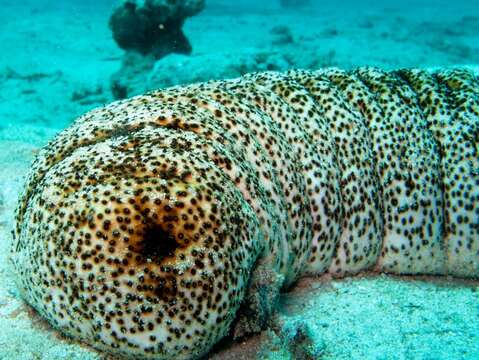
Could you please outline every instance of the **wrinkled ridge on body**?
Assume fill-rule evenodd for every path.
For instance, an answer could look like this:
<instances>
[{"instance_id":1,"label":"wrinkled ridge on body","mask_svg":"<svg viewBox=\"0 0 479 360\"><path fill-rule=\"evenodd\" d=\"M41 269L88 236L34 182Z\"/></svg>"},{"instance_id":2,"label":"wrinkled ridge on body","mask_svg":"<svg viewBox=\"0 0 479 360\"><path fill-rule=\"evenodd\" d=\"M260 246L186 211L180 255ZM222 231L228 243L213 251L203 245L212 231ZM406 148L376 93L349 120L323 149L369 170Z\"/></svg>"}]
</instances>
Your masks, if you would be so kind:
<instances>
[{"instance_id":1,"label":"wrinkled ridge on body","mask_svg":"<svg viewBox=\"0 0 479 360\"><path fill-rule=\"evenodd\" d=\"M372 67L347 71L336 69L251 74L237 79L170 88L123 100L85 114L48 144L34 161L18 209L11 256L23 297L55 326L64 332L117 355L142 358L183 359L200 357L227 333L244 296L252 272L259 263L283 276L285 288L302 276L328 274L343 276L370 269L395 274L428 274L475 278L479 276L479 86L477 76L465 70L451 70L432 73L420 70L381 71Z\"/></svg>"}]
</instances>

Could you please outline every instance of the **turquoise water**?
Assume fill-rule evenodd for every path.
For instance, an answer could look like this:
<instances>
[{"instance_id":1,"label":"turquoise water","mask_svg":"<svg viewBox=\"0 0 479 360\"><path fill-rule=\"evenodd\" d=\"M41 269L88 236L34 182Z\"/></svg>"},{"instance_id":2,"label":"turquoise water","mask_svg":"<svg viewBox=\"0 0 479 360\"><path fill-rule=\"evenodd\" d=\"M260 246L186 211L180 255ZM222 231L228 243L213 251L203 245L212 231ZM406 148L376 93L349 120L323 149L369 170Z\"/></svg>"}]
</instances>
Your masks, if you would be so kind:
<instances>
[{"instance_id":1,"label":"turquoise water","mask_svg":"<svg viewBox=\"0 0 479 360\"><path fill-rule=\"evenodd\" d=\"M359 1L355 2L313 1L311 8L281 10L277 1L225 1L207 0L206 10L186 20L184 31L193 47L191 56L168 55L156 64L156 71L148 74L148 89L193 81L236 76L244 72L271 68L280 70L293 67L314 68L331 65L348 68L368 64L385 68L447 66L478 63L479 2L473 1ZM0 36L4 45L0 59L0 76L3 82L0 90L2 127L11 124L38 125L61 129L83 112L113 99L110 89L110 76L120 68L123 53L112 39L107 23L115 1L29 1L19 2L2 0L0 12ZM293 39L292 43L281 43L281 35L272 33L277 26L286 26ZM82 98L83 93L100 92Z\"/></svg>"},{"instance_id":2,"label":"turquoise water","mask_svg":"<svg viewBox=\"0 0 479 360\"><path fill-rule=\"evenodd\" d=\"M236 77L248 72L297 68L315 69L332 66L347 68L371 64L385 69L404 67L429 68L463 66L479 71L479 1L312 1L303 6L281 7L278 1L242 1L206 0L205 10L186 19L182 29L191 46L191 54L181 54L177 43L168 54L128 58L135 63L130 67L121 67L126 53L114 42L108 22L117 1L0 1L0 164L0 330L0 359L96 359L101 357L94 351L63 338L22 304L12 282L6 259L15 203L30 163L39 148L82 113L123 96L132 96L152 89L207 80ZM326 284L305 283L283 297L279 314L285 324L285 338L294 336L298 324L304 325L311 334L318 359L479 359L479 305L476 285L447 281L401 281L385 277L330 282ZM278 359L295 357L290 347L273 332L266 332L238 350L234 343L218 351L214 358L250 358L255 355Z\"/></svg>"}]
</instances>

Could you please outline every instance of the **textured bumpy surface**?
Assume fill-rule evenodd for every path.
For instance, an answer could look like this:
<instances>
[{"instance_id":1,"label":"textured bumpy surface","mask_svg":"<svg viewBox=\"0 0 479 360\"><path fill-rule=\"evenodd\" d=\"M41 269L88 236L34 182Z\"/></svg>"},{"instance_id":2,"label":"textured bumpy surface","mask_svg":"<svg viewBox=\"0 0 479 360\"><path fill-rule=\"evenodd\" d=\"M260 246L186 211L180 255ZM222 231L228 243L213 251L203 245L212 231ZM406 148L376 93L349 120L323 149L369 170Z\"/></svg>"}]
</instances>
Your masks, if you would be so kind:
<instances>
[{"instance_id":1,"label":"textured bumpy surface","mask_svg":"<svg viewBox=\"0 0 479 360\"><path fill-rule=\"evenodd\" d=\"M301 276L327 272L339 277L368 269L397 274L444 274L461 277L479 277L479 81L472 73L460 70L433 73L417 70L386 72L368 67L348 72L332 69L313 72L266 73L250 75L239 79L172 88L117 102L84 115L42 150L33 165L18 209L12 256L23 298L60 330L104 350L134 358L177 359L196 358L206 353L229 329L246 291L251 274L260 264L283 277L285 287Z\"/></svg>"}]
</instances>

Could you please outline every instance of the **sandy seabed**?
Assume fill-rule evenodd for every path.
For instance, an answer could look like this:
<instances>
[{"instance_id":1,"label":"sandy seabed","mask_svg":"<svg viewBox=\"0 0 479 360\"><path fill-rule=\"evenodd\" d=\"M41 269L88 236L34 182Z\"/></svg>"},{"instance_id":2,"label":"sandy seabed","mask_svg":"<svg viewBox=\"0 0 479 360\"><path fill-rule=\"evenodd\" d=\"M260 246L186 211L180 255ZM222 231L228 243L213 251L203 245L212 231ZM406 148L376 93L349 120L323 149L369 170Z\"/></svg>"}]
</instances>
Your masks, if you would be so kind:
<instances>
[{"instance_id":1,"label":"sandy seabed","mask_svg":"<svg viewBox=\"0 0 479 360\"><path fill-rule=\"evenodd\" d=\"M80 114L113 100L109 87L109 76L119 68L122 54L112 40L106 23L113 1L98 5L91 1L58 2L54 1L16 1L0 0L0 37L2 46L0 63L0 359L102 359L102 355L59 334L20 300L11 277L7 259L15 205L30 163L38 149ZM355 6L326 0L314 10L284 13L264 2L254 5L238 2L211 0L206 10L186 23L185 30L195 48L191 57L173 55L157 63L148 83L151 88L239 75L245 71L257 70L338 66L348 68L368 64L388 69L400 67L439 67L466 66L479 71L479 5L472 1L446 1L402 2L401 6L392 1L356 1ZM356 278L331 281L304 279L291 291L282 296L276 322L280 328L266 331L244 342L221 344L209 358L216 359L294 359L302 356L295 344L299 332L309 335L310 354L322 359L476 359L479 353L479 294L477 284L449 279L419 279L364 275ZM277 35L289 30L290 40Z\"/></svg>"}]
</instances>

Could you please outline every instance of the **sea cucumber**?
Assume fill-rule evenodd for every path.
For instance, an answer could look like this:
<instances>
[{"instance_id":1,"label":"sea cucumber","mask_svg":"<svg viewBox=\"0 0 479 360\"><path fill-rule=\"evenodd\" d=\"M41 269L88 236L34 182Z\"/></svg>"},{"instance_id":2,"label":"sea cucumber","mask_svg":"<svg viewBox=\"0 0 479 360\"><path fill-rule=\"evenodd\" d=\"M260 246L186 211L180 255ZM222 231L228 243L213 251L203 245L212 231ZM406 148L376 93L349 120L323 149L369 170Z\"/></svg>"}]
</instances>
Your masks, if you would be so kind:
<instances>
[{"instance_id":1,"label":"sea cucumber","mask_svg":"<svg viewBox=\"0 0 479 360\"><path fill-rule=\"evenodd\" d=\"M474 278L479 276L479 86L477 77L467 70L446 70L433 73L420 70L401 70L386 72L372 67L347 71L336 69L250 74L241 78L160 90L111 104L83 115L42 149L33 164L17 210L11 257L22 297L54 326L66 334L114 354L135 358L188 359L202 356L229 331L256 268L266 268L281 277L284 289L302 276L328 274L339 277L367 270L397 274L427 274Z\"/></svg>"}]
</instances>

